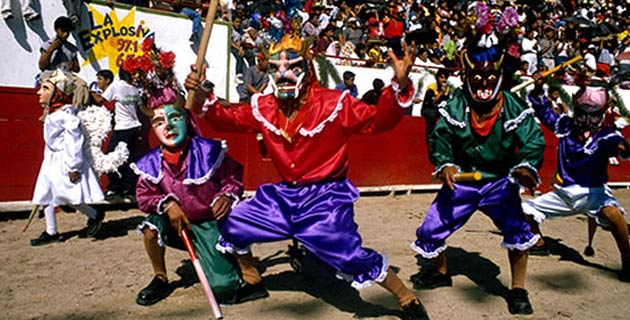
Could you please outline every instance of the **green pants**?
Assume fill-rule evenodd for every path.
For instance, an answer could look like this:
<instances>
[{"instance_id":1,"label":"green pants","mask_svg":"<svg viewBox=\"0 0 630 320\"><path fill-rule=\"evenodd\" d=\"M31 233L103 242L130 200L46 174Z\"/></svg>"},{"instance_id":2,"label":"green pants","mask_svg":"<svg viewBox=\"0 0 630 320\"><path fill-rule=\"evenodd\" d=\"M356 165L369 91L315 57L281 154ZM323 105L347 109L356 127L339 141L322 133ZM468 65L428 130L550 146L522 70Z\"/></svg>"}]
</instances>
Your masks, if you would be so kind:
<instances>
[{"instance_id":1,"label":"green pants","mask_svg":"<svg viewBox=\"0 0 630 320\"><path fill-rule=\"evenodd\" d=\"M207 278L218 301L228 301L233 298L240 281L239 270L236 262L233 256L229 255L225 255L216 250L215 246L220 235L216 221L205 221L203 222L191 222L192 233L191 240L201 263ZM140 224L139 228L142 229L148 225L156 226L160 238L166 245L182 250L186 250L185 246L182 240L170 223L168 216L164 215L151 214Z\"/></svg>"}]
</instances>

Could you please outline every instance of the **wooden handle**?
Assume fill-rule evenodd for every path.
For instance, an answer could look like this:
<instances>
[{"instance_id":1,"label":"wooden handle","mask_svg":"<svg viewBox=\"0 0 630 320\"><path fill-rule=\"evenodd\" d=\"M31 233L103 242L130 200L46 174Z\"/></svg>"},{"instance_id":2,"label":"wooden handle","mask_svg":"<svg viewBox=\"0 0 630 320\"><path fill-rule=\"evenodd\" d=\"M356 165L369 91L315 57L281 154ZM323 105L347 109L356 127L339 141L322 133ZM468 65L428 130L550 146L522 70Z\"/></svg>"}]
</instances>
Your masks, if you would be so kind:
<instances>
[{"instance_id":1,"label":"wooden handle","mask_svg":"<svg viewBox=\"0 0 630 320\"><path fill-rule=\"evenodd\" d=\"M25 225L22 230L22 232L25 232L28 228L34 217L37 212L39 212L40 205L38 204L36 204L33 208Z\"/></svg>"},{"instance_id":2,"label":"wooden handle","mask_svg":"<svg viewBox=\"0 0 630 320\"><path fill-rule=\"evenodd\" d=\"M584 58L580 55L577 56L569 60L564 62L557 66L543 73L543 76L546 77L566 67L583 59ZM536 81L532 78L526 81L515 86L510 90L512 93L517 92L526 87L534 83Z\"/></svg>"},{"instance_id":3,"label":"wooden handle","mask_svg":"<svg viewBox=\"0 0 630 320\"><path fill-rule=\"evenodd\" d=\"M195 65L196 65L197 75L199 78L201 75L204 61L215 18L217 5L218 0L211 0L209 9L206 18L206 24L205 24L200 44ZM187 100L186 101L185 108L190 110L192 107L194 99L193 99L196 92L196 89L193 88L188 90Z\"/></svg>"},{"instance_id":4,"label":"wooden handle","mask_svg":"<svg viewBox=\"0 0 630 320\"><path fill-rule=\"evenodd\" d=\"M482 176L480 172L476 171L478 172L459 173L454 176L454 180L457 182L466 182L477 181L481 180Z\"/></svg>"}]
</instances>

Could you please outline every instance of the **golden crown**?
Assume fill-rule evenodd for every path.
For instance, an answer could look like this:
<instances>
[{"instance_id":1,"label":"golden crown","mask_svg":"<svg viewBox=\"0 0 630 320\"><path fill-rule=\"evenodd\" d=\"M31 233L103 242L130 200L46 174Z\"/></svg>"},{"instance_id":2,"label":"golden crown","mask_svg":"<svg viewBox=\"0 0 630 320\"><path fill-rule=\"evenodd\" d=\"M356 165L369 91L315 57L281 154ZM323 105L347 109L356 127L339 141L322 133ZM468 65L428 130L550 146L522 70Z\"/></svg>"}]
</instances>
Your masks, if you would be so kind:
<instances>
[{"instance_id":1,"label":"golden crown","mask_svg":"<svg viewBox=\"0 0 630 320\"><path fill-rule=\"evenodd\" d=\"M269 48L269 54L272 55L277 53L283 50L291 50L295 52L300 52L303 46L303 42L301 38L296 34L288 34L284 35L281 41L271 44Z\"/></svg>"}]
</instances>

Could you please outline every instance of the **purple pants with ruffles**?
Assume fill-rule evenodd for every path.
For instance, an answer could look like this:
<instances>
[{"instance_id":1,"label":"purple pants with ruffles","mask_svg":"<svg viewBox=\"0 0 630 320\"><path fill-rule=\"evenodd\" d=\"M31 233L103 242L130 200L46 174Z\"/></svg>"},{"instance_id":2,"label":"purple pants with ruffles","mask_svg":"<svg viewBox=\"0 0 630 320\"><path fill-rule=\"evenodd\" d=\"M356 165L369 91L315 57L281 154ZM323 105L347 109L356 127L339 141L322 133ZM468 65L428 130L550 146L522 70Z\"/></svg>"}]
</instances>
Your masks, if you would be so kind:
<instances>
[{"instance_id":1,"label":"purple pants with ruffles","mask_svg":"<svg viewBox=\"0 0 630 320\"><path fill-rule=\"evenodd\" d=\"M387 263L382 255L371 249L362 247L362 240L358 232L358 227L354 220L353 204L359 197L359 192L347 178L343 180L292 187L285 183L265 184L258 188L254 197L238 205L220 225L220 230L224 238L236 248L245 248L254 243L269 242L294 238L301 242L305 248L346 277L351 275L353 287L360 288L374 281L382 281L386 275Z\"/></svg>"},{"instance_id":2,"label":"purple pants with ruffles","mask_svg":"<svg viewBox=\"0 0 630 320\"><path fill-rule=\"evenodd\" d=\"M507 177L496 180L471 184L454 183L455 190L451 190L445 183L428 210L427 215L422 224L416 231L417 240L411 246L424 258L434 258L446 249L445 240L468 221L474 212L479 210L486 214L501 231L504 237L503 247L513 250L526 250L537 242L539 236L532 233L524 215L519 194L519 185L510 182Z\"/></svg>"}]
</instances>

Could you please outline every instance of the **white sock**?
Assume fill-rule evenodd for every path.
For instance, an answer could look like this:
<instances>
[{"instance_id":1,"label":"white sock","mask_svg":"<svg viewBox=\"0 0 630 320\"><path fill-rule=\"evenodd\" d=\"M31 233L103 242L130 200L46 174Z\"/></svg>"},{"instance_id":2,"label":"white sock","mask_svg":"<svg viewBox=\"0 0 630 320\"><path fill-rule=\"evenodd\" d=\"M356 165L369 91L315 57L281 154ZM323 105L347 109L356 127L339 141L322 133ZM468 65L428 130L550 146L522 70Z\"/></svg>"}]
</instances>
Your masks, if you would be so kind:
<instances>
[{"instance_id":1,"label":"white sock","mask_svg":"<svg viewBox=\"0 0 630 320\"><path fill-rule=\"evenodd\" d=\"M54 235L58 233L57 229L55 211L55 206L51 205L48 205L44 207L44 211L46 223L46 232L50 235Z\"/></svg>"}]
</instances>

